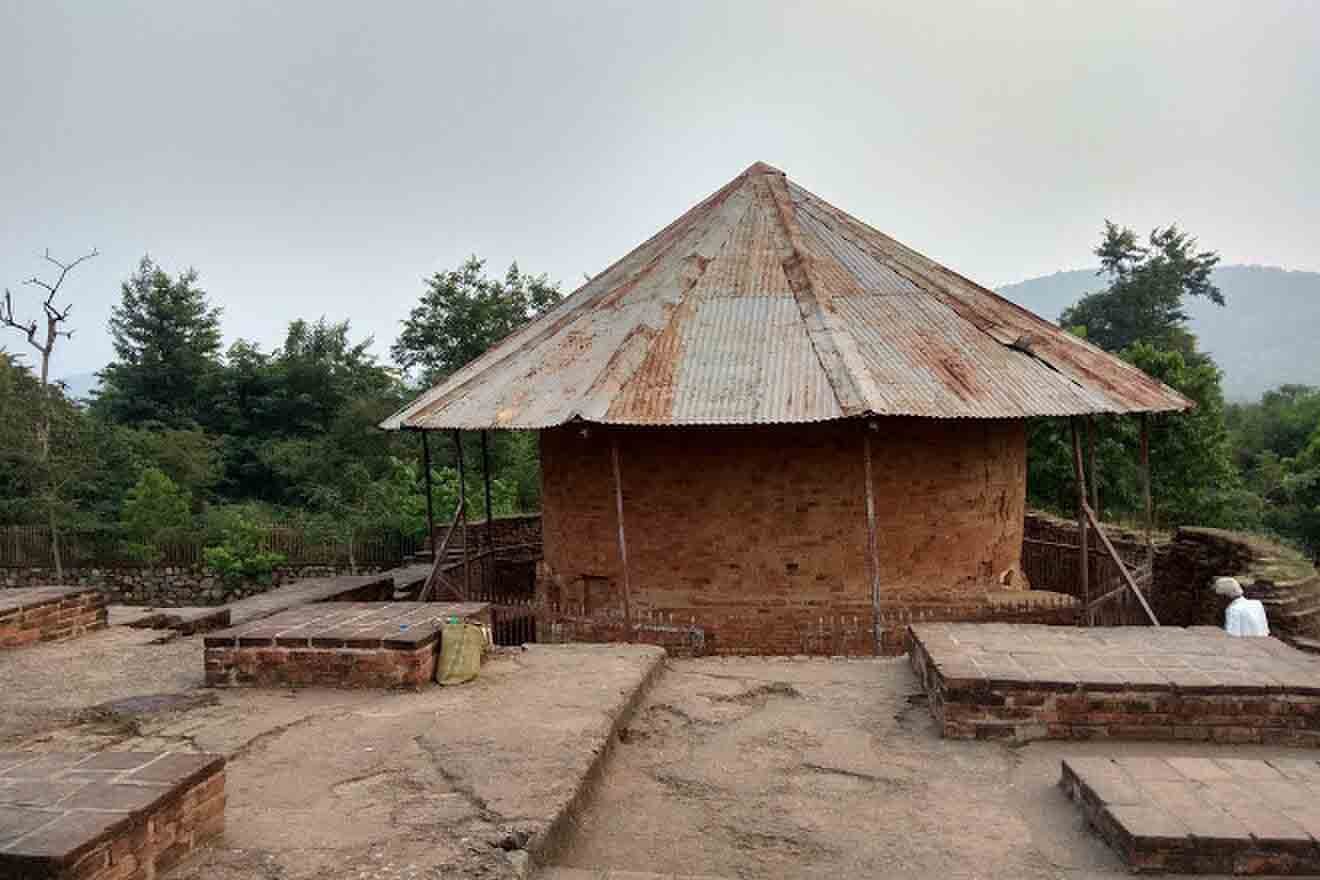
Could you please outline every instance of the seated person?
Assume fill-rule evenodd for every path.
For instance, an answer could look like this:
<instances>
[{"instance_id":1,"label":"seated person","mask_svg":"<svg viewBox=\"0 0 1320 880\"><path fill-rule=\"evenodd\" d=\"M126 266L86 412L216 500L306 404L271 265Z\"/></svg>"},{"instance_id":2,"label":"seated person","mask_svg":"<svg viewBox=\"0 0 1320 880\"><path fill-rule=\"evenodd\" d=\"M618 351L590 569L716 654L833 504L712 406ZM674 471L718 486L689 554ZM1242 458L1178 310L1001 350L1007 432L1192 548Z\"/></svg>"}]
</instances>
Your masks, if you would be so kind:
<instances>
[{"instance_id":1,"label":"seated person","mask_svg":"<svg viewBox=\"0 0 1320 880\"><path fill-rule=\"evenodd\" d=\"M1225 629L1230 635L1255 637L1270 635L1264 606L1260 601L1245 598L1242 587L1236 579L1229 577L1216 578L1214 585L1214 592L1231 600L1225 612Z\"/></svg>"}]
</instances>

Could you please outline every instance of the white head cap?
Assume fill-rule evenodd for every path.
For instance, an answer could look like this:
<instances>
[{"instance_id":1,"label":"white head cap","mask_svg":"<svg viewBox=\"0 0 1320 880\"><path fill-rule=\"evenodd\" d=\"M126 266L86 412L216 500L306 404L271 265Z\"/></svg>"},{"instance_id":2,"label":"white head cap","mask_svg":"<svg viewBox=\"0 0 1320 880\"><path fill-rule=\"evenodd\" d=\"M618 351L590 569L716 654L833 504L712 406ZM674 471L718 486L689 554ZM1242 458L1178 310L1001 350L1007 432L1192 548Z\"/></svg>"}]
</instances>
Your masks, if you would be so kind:
<instances>
[{"instance_id":1,"label":"white head cap","mask_svg":"<svg viewBox=\"0 0 1320 880\"><path fill-rule=\"evenodd\" d=\"M1229 577L1220 577L1215 579L1213 586L1214 592L1219 595L1230 598L1237 598L1245 595L1240 584L1235 578Z\"/></svg>"}]
</instances>

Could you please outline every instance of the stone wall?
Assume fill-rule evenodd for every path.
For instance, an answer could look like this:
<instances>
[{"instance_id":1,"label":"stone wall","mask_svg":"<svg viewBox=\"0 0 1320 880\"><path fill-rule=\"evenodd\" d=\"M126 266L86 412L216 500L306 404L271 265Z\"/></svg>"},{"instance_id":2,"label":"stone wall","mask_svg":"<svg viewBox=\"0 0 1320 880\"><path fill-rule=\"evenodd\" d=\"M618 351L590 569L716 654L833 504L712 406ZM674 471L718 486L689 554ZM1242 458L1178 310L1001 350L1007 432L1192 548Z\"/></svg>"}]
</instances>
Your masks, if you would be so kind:
<instances>
[{"instance_id":1,"label":"stone wall","mask_svg":"<svg viewBox=\"0 0 1320 880\"><path fill-rule=\"evenodd\" d=\"M876 649L869 563L864 459L865 421L844 421L811 425L652 429L560 428L541 432L544 550L543 600L550 609L581 617L620 616L625 601L610 445L612 435L619 448L632 619L703 628L706 651L721 653L873 653ZM1025 492L1025 430L1022 422L894 419L878 419L870 435L882 602L890 607L976 604L989 592L1018 588ZM904 624L894 623L898 645Z\"/></svg>"},{"instance_id":2,"label":"stone wall","mask_svg":"<svg viewBox=\"0 0 1320 880\"><path fill-rule=\"evenodd\" d=\"M53 568L0 568L0 588L31 587L57 584L101 590L111 602L162 607L177 607L221 604L245 596L264 592L291 582L309 578L328 577L351 573L349 566L318 565L277 566L270 584L249 583L237 588L227 586L200 566L102 566L87 568L66 568L62 579L57 577ZM386 570L387 566L357 566L356 574L371 574Z\"/></svg>"}]
</instances>

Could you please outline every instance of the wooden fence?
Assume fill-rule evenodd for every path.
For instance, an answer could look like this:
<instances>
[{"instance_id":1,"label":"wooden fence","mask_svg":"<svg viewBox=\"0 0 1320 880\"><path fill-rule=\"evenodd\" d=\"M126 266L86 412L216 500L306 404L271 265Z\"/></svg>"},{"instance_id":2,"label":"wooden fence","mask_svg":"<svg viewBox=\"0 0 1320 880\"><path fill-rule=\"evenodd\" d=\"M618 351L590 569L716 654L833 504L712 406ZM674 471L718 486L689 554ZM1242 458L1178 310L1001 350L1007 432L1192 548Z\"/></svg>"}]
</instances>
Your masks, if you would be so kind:
<instances>
[{"instance_id":1,"label":"wooden fence","mask_svg":"<svg viewBox=\"0 0 1320 880\"><path fill-rule=\"evenodd\" d=\"M1028 537L1023 543L1022 568L1033 588L1072 595L1084 604L1112 593L1114 597L1095 611L1089 622L1093 625L1143 625L1148 622L1136 598L1124 587L1124 580L1116 562L1096 541L1089 547L1088 596L1082 593L1079 562L1080 548L1077 544ZM1116 549L1144 593L1149 597L1153 584L1153 575L1150 556L1146 545L1126 542L1114 542Z\"/></svg>"},{"instance_id":2,"label":"wooden fence","mask_svg":"<svg viewBox=\"0 0 1320 880\"><path fill-rule=\"evenodd\" d=\"M393 565L424 548L425 538L386 531L359 534L351 541L318 541L309 538L305 530L298 527L270 526L261 539L262 549L283 555L286 565L347 565L351 560L360 565ZM120 537L107 531L74 529L60 531L61 557L65 568L94 567L171 566L187 567L203 564L203 548L216 542L199 535L162 543L157 548L161 555L157 562L147 563L132 557ZM43 526L0 526L0 568L39 568L54 566L49 529Z\"/></svg>"}]
</instances>

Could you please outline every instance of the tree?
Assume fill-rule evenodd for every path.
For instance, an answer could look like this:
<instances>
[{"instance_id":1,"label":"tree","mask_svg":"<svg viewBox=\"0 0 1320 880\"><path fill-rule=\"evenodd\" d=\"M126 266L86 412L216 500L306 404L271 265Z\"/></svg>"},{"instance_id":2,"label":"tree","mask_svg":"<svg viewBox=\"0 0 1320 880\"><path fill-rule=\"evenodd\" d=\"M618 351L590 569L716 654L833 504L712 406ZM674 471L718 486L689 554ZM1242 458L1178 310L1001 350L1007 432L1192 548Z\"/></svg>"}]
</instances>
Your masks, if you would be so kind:
<instances>
[{"instance_id":1,"label":"tree","mask_svg":"<svg viewBox=\"0 0 1320 880\"><path fill-rule=\"evenodd\" d=\"M1110 352L1117 352L1142 342L1160 349L1181 352L1185 357L1196 356L1194 336L1186 329L1187 315L1183 308L1184 296L1203 297L1221 306L1226 302L1210 278L1220 256L1213 251L1197 251L1197 241L1173 225L1151 231L1146 245L1139 244L1136 232L1106 220L1103 241L1094 251L1101 261L1100 274L1109 278L1107 289L1088 295L1062 313L1060 324L1067 328L1085 328L1080 335Z\"/></svg>"},{"instance_id":2,"label":"tree","mask_svg":"<svg viewBox=\"0 0 1320 880\"><path fill-rule=\"evenodd\" d=\"M189 495L158 468L147 468L127 494L123 504L120 522L132 556L144 562L157 562L161 557L160 544L186 531L191 524Z\"/></svg>"},{"instance_id":3,"label":"tree","mask_svg":"<svg viewBox=\"0 0 1320 880\"><path fill-rule=\"evenodd\" d=\"M458 269L439 272L427 280L427 290L403 324L403 330L390 351L396 362L407 371L419 371L421 380L427 384L438 382L478 356L532 318L543 313L562 299L558 284L551 284L545 275L533 276L521 272L516 262L511 265L503 280L487 278L484 273L485 262L472 255Z\"/></svg>"},{"instance_id":4,"label":"tree","mask_svg":"<svg viewBox=\"0 0 1320 880\"><path fill-rule=\"evenodd\" d=\"M45 327L42 335L37 319L20 320L16 318L11 291L7 287L0 308L0 325L20 331L40 356L40 394L36 402L36 433L38 457L46 499L53 557L58 578L63 580L63 566L57 518L55 482L57 478L51 462L52 407L56 405L51 396L62 398L61 393L49 387L49 368L58 338L72 339L73 331L65 329L73 304L60 305L56 300L70 272L83 262L98 255L96 249L86 254L68 263L56 259L47 251L43 257L60 271L52 282L33 276L25 283L45 290L42 306Z\"/></svg>"},{"instance_id":5,"label":"tree","mask_svg":"<svg viewBox=\"0 0 1320 880\"><path fill-rule=\"evenodd\" d=\"M219 366L221 309L210 307L205 292L196 286L198 275L192 268L172 278L148 257L143 257L136 272L121 286L121 302L113 310L109 325L117 358L99 374L103 383L93 405L97 413L121 425L157 422L168 427L189 428L202 421L208 406L208 392Z\"/></svg>"}]
</instances>

